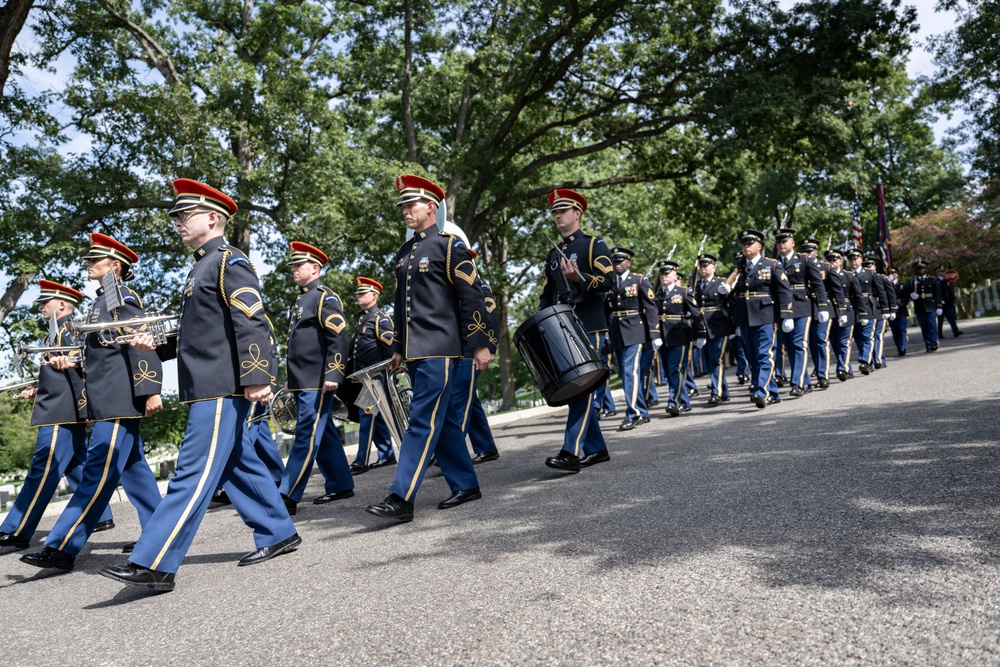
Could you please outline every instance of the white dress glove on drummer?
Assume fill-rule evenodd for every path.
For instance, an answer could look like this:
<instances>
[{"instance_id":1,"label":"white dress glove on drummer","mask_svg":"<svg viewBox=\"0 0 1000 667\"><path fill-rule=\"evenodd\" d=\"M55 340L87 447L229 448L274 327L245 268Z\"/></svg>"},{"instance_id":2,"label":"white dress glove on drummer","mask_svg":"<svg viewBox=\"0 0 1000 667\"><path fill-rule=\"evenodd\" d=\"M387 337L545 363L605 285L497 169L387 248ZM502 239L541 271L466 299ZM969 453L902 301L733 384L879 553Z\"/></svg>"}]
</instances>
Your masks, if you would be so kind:
<instances>
[{"instance_id":1,"label":"white dress glove on drummer","mask_svg":"<svg viewBox=\"0 0 1000 667\"><path fill-rule=\"evenodd\" d=\"M727 295L733 290L728 283L722 282L718 287L719 294L723 295Z\"/></svg>"},{"instance_id":2,"label":"white dress glove on drummer","mask_svg":"<svg viewBox=\"0 0 1000 667\"><path fill-rule=\"evenodd\" d=\"M818 321L821 323L826 323L829 321L830 317L829 313L826 311L820 311L817 316Z\"/></svg>"},{"instance_id":3,"label":"white dress glove on drummer","mask_svg":"<svg viewBox=\"0 0 1000 667\"><path fill-rule=\"evenodd\" d=\"M940 317L941 316L943 315L943 309L941 308L937 308L936 311L936 315Z\"/></svg>"},{"instance_id":4,"label":"white dress glove on drummer","mask_svg":"<svg viewBox=\"0 0 1000 667\"><path fill-rule=\"evenodd\" d=\"M919 299L919 295L915 292L911 292L910 295L910 299L915 301Z\"/></svg>"},{"instance_id":5,"label":"white dress glove on drummer","mask_svg":"<svg viewBox=\"0 0 1000 667\"><path fill-rule=\"evenodd\" d=\"M891 315L892 314L887 313L883 313L885 314L882 314L882 319L885 320L889 320Z\"/></svg>"},{"instance_id":6,"label":"white dress glove on drummer","mask_svg":"<svg viewBox=\"0 0 1000 667\"><path fill-rule=\"evenodd\" d=\"M863 318L859 320L859 321L862 326L867 326L869 323L869 319L865 318Z\"/></svg>"},{"instance_id":7,"label":"white dress glove on drummer","mask_svg":"<svg viewBox=\"0 0 1000 667\"><path fill-rule=\"evenodd\" d=\"M789 333L793 331L795 326L794 320L790 318L785 318L782 323L782 332Z\"/></svg>"},{"instance_id":8,"label":"white dress glove on drummer","mask_svg":"<svg viewBox=\"0 0 1000 667\"><path fill-rule=\"evenodd\" d=\"M660 338L654 338L656 339L652 339L652 344L654 351L659 349L662 345L662 339Z\"/></svg>"},{"instance_id":9,"label":"white dress glove on drummer","mask_svg":"<svg viewBox=\"0 0 1000 667\"><path fill-rule=\"evenodd\" d=\"M844 315L840 315L838 319L838 322L840 326L846 326L846 325L848 321L848 316Z\"/></svg>"},{"instance_id":10,"label":"white dress glove on drummer","mask_svg":"<svg viewBox=\"0 0 1000 667\"><path fill-rule=\"evenodd\" d=\"M889 318L892 322L893 321L897 318L897 314L895 313L891 313Z\"/></svg>"},{"instance_id":11,"label":"white dress glove on drummer","mask_svg":"<svg viewBox=\"0 0 1000 667\"><path fill-rule=\"evenodd\" d=\"M703 338L697 338L694 343L696 348L700 349L703 348L707 341L707 339Z\"/></svg>"}]
</instances>

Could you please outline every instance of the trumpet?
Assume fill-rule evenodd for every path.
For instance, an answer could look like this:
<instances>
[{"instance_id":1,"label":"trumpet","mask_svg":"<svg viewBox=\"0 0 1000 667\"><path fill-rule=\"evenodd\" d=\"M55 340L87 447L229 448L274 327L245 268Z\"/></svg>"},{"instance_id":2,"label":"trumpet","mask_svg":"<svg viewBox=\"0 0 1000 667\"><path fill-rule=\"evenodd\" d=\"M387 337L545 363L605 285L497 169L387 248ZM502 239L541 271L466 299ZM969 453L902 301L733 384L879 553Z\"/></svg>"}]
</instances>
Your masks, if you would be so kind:
<instances>
[{"instance_id":1,"label":"trumpet","mask_svg":"<svg viewBox=\"0 0 1000 667\"><path fill-rule=\"evenodd\" d=\"M37 385L37 379L33 380L16 383L0 387L0 394L7 393L13 391L23 390Z\"/></svg>"},{"instance_id":2,"label":"trumpet","mask_svg":"<svg viewBox=\"0 0 1000 667\"><path fill-rule=\"evenodd\" d=\"M69 358L71 363L79 363L82 358L84 345L82 343L75 345L53 346L20 346L20 353L22 357L35 354L46 355L54 353L64 355ZM45 365L50 363L50 357L46 356L39 360L39 365Z\"/></svg>"},{"instance_id":3,"label":"trumpet","mask_svg":"<svg viewBox=\"0 0 1000 667\"><path fill-rule=\"evenodd\" d=\"M92 333L97 333L100 344L106 347L113 345L127 344L141 334L150 334L153 338L156 346L164 345L169 337L176 336L179 328L179 316L155 314L118 322L100 322L90 323L75 321L70 322L69 329L72 334L79 338L83 338ZM132 329L128 333L115 335L121 329Z\"/></svg>"}]
</instances>

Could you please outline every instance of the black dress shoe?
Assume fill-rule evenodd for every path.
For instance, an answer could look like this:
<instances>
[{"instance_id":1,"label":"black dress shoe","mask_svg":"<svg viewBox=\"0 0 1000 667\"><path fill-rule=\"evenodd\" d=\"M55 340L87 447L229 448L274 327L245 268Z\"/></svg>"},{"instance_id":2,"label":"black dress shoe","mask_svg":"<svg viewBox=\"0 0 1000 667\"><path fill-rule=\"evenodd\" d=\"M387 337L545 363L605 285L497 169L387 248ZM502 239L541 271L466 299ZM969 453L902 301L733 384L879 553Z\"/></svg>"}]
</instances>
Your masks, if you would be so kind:
<instances>
[{"instance_id":1,"label":"black dress shoe","mask_svg":"<svg viewBox=\"0 0 1000 667\"><path fill-rule=\"evenodd\" d=\"M903 349L898 351L898 356L905 356L907 351L908 350Z\"/></svg>"},{"instance_id":2,"label":"black dress shoe","mask_svg":"<svg viewBox=\"0 0 1000 667\"><path fill-rule=\"evenodd\" d=\"M657 400L653 400L649 402L649 407L655 407L659 405L661 401Z\"/></svg>"},{"instance_id":3,"label":"black dress shoe","mask_svg":"<svg viewBox=\"0 0 1000 667\"><path fill-rule=\"evenodd\" d=\"M712 394L709 399L707 403L708 406L717 406L721 404L722 401L719 395Z\"/></svg>"},{"instance_id":4,"label":"black dress shoe","mask_svg":"<svg viewBox=\"0 0 1000 667\"><path fill-rule=\"evenodd\" d=\"M313 504L323 504L339 500L353 497L355 494L353 490L348 490L328 493L314 499Z\"/></svg>"},{"instance_id":5,"label":"black dress shoe","mask_svg":"<svg viewBox=\"0 0 1000 667\"><path fill-rule=\"evenodd\" d=\"M741 375L737 375L736 377L739 385L741 385L745 384L747 378L745 376Z\"/></svg>"},{"instance_id":6,"label":"black dress shoe","mask_svg":"<svg viewBox=\"0 0 1000 667\"><path fill-rule=\"evenodd\" d=\"M210 504L219 507L224 506L231 505L231 501L228 496L224 489L218 489L213 495L211 499Z\"/></svg>"},{"instance_id":7,"label":"black dress shoe","mask_svg":"<svg viewBox=\"0 0 1000 667\"><path fill-rule=\"evenodd\" d=\"M110 520L101 521L97 524L92 532L100 532L110 530L116 527L113 519L108 519Z\"/></svg>"},{"instance_id":8,"label":"black dress shoe","mask_svg":"<svg viewBox=\"0 0 1000 667\"><path fill-rule=\"evenodd\" d=\"M134 551L134 547L138 543L134 541L124 545L122 549L122 554L130 554Z\"/></svg>"},{"instance_id":9,"label":"black dress shoe","mask_svg":"<svg viewBox=\"0 0 1000 667\"><path fill-rule=\"evenodd\" d=\"M414 505L392 492L382 503L368 506L364 511L384 518L393 519L400 522L407 522L412 521Z\"/></svg>"},{"instance_id":10,"label":"black dress shoe","mask_svg":"<svg viewBox=\"0 0 1000 667\"><path fill-rule=\"evenodd\" d=\"M964 331L958 331L954 336L955 338L959 337L964 334Z\"/></svg>"},{"instance_id":11,"label":"black dress shoe","mask_svg":"<svg viewBox=\"0 0 1000 667\"><path fill-rule=\"evenodd\" d=\"M586 455L580 460L580 467L588 467L593 465L610 461L610 457L608 451L606 449Z\"/></svg>"},{"instance_id":12,"label":"black dress shoe","mask_svg":"<svg viewBox=\"0 0 1000 667\"><path fill-rule=\"evenodd\" d=\"M776 383L779 388L783 388L787 382L787 379L783 377L780 376L775 379Z\"/></svg>"},{"instance_id":13,"label":"black dress shoe","mask_svg":"<svg viewBox=\"0 0 1000 667\"><path fill-rule=\"evenodd\" d=\"M635 422L639 425L645 424L650 422L650 417L648 416L644 416L646 417L639 417Z\"/></svg>"},{"instance_id":14,"label":"black dress shoe","mask_svg":"<svg viewBox=\"0 0 1000 667\"><path fill-rule=\"evenodd\" d=\"M631 430L635 428L635 421L631 419L626 418L620 425L618 429L620 431L626 431Z\"/></svg>"},{"instance_id":15,"label":"black dress shoe","mask_svg":"<svg viewBox=\"0 0 1000 667\"><path fill-rule=\"evenodd\" d=\"M777 404L781 402L781 400L770 396L768 396L765 402L766 406L767 405Z\"/></svg>"},{"instance_id":16,"label":"black dress shoe","mask_svg":"<svg viewBox=\"0 0 1000 667\"><path fill-rule=\"evenodd\" d=\"M369 466L365 464L354 462L349 467L350 471L352 475L359 475L364 473L369 470Z\"/></svg>"},{"instance_id":17,"label":"black dress shoe","mask_svg":"<svg viewBox=\"0 0 1000 667\"><path fill-rule=\"evenodd\" d=\"M805 392L797 385L793 385L789 393L790 396L795 397L799 397L803 396Z\"/></svg>"},{"instance_id":18,"label":"black dress shoe","mask_svg":"<svg viewBox=\"0 0 1000 667\"><path fill-rule=\"evenodd\" d=\"M130 562L120 566L110 566L99 569L98 573L113 580L132 586L143 587L161 591L173 591L175 584L175 573L161 572L138 566Z\"/></svg>"},{"instance_id":19,"label":"black dress shoe","mask_svg":"<svg viewBox=\"0 0 1000 667\"><path fill-rule=\"evenodd\" d=\"M818 381L818 387L821 389L827 389L830 385L830 381L826 378L820 378Z\"/></svg>"},{"instance_id":20,"label":"black dress shoe","mask_svg":"<svg viewBox=\"0 0 1000 667\"><path fill-rule=\"evenodd\" d=\"M260 548L253 552L244 555L237 563L238 566L244 566L256 564L269 560L280 555L294 551L301 545L302 541L301 537L296 533L290 537L272 546Z\"/></svg>"},{"instance_id":21,"label":"black dress shoe","mask_svg":"<svg viewBox=\"0 0 1000 667\"><path fill-rule=\"evenodd\" d=\"M0 532L0 547L11 547L15 549L23 549L28 547L31 542L27 539L9 534Z\"/></svg>"},{"instance_id":22,"label":"black dress shoe","mask_svg":"<svg viewBox=\"0 0 1000 667\"><path fill-rule=\"evenodd\" d=\"M723 402L727 402L731 400L731 396L729 395L723 395L725 396L721 396L722 403Z\"/></svg>"},{"instance_id":23,"label":"black dress shoe","mask_svg":"<svg viewBox=\"0 0 1000 667\"><path fill-rule=\"evenodd\" d=\"M52 568L69 571L73 569L75 559L75 555L69 554L50 547L44 547L42 551L25 555L20 558L21 562L41 568Z\"/></svg>"},{"instance_id":24,"label":"black dress shoe","mask_svg":"<svg viewBox=\"0 0 1000 667\"><path fill-rule=\"evenodd\" d=\"M859 369L863 375L868 375L871 373L871 369L868 364L864 363L860 363L859 365Z\"/></svg>"},{"instance_id":25,"label":"black dress shoe","mask_svg":"<svg viewBox=\"0 0 1000 667\"><path fill-rule=\"evenodd\" d=\"M848 373L845 371L838 371L837 374L838 380L842 382L846 381L848 378Z\"/></svg>"},{"instance_id":26,"label":"black dress shoe","mask_svg":"<svg viewBox=\"0 0 1000 667\"><path fill-rule=\"evenodd\" d=\"M580 470L580 460L576 455L570 454L564 450L560 450L557 456L546 458L545 465L552 468L578 474Z\"/></svg>"},{"instance_id":27,"label":"black dress shoe","mask_svg":"<svg viewBox=\"0 0 1000 667\"><path fill-rule=\"evenodd\" d=\"M666 409L666 413L672 417L676 417L680 414L679 410L677 406L670 406L668 405Z\"/></svg>"},{"instance_id":28,"label":"black dress shoe","mask_svg":"<svg viewBox=\"0 0 1000 667\"><path fill-rule=\"evenodd\" d=\"M883 364L879 362L875 362L873 365L875 369L881 369L883 366Z\"/></svg>"},{"instance_id":29,"label":"black dress shoe","mask_svg":"<svg viewBox=\"0 0 1000 667\"><path fill-rule=\"evenodd\" d=\"M296 515L297 509L297 502L284 495L281 495L282 500L290 517Z\"/></svg>"},{"instance_id":30,"label":"black dress shoe","mask_svg":"<svg viewBox=\"0 0 1000 667\"><path fill-rule=\"evenodd\" d=\"M691 411L692 410L691 406L684 406L680 408L680 412L682 413L686 413Z\"/></svg>"},{"instance_id":31,"label":"black dress shoe","mask_svg":"<svg viewBox=\"0 0 1000 667\"><path fill-rule=\"evenodd\" d=\"M480 464L486 462L493 461L499 459L499 454L497 450L488 451L476 454L472 459L473 464Z\"/></svg>"},{"instance_id":32,"label":"black dress shoe","mask_svg":"<svg viewBox=\"0 0 1000 667\"><path fill-rule=\"evenodd\" d=\"M599 418L603 420L609 417L612 417L617 415L617 411L601 411L599 414Z\"/></svg>"},{"instance_id":33,"label":"black dress shoe","mask_svg":"<svg viewBox=\"0 0 1000 667\"><path fill-rule=\"evenodd\" d=\"M482 495L478 486L473 488L465 490L460 490L456 491L448 498L438 503L438 509L449 509L471 501L481 499Z\"/></svg>"},{"instance_id":34,"label":"black dress shoe","mask_svg":"<svg viewBox=\"0 0 1000 667\"><path fill-rule=\"evenodd\" d=\"M757 408L762 409L766 407L767 401L766 397L758 395L754 395L752 398L752 401Z\"/></svg>"},{"instance_id":35,"label":"black dress shoe","mask_svg":"<svg viewBox=\"0 0 1000 667\"><path fill-rule=\"evenodd\" d=\"M700 395L700 394L699 390L695 389L693 389L688 391L688 396L691 397L696 397Z\"/></svg>"},{"instance_id":36,"label":"black dress shoe","mask_svg":"<svg viewBox=\"0 0 1000 667\"><path fill-rule=\"evenodd\" d=\"M395 457L389 458L379 459L375 462L369 465L369 468L374 469L393 465L397 465L397 460ZM436 458L431 464L436 465Z\"/></svg>"}]
</instances>

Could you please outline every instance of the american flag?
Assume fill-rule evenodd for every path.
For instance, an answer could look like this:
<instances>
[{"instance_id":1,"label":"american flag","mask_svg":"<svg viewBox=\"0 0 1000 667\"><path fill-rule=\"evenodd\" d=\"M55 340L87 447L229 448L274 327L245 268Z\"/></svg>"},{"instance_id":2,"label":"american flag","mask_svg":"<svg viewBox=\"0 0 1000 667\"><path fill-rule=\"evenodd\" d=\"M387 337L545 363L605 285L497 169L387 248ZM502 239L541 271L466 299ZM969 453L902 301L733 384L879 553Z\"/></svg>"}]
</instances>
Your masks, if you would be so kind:
<instances>
[{"instance_id":1,"label":"american flag","mask_svg":"<svg viewBox=\"0 0 1000 667\"><path fill-rule=\"evenodd\" d=\"M881 178L878 183L877 190L878 230L878 247L879 259L882 266L878 267L884 272L888 272L892 268L891 245L890 231L888 227L884 191Z\"/></svg>"},{"instance_id":2,"label":"american flag","mask_svg":"<svg viewBox=\"0 0 1000 667\"><path fill-rule=\"evenodd\" d=\"M861 222L860 203L859 193L855 184L855 196L852 222L853 220L853 226L852 235L854 248L860 251L863 247L862 230Z\"/></svg>"}]
</instances>

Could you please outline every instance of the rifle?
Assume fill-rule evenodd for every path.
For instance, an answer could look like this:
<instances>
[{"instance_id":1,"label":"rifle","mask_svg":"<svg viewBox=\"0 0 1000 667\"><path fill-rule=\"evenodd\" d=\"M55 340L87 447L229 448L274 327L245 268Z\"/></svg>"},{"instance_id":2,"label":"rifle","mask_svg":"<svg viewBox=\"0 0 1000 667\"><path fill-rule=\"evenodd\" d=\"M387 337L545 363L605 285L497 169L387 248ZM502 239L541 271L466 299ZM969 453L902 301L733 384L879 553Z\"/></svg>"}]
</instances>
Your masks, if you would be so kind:
<instances>
[{"instance_id":1,"label":"rifle","mask_svg":"<svg viewBox=\"0 0 1000 667\"><path fill-rule=\"evenodd\" d=\"M705 245L707 241L708 235L704 234L699 246L689 282L689 286L693 289L698 276L698 258L703 253Z\"/></svg>"}]
</instances>

